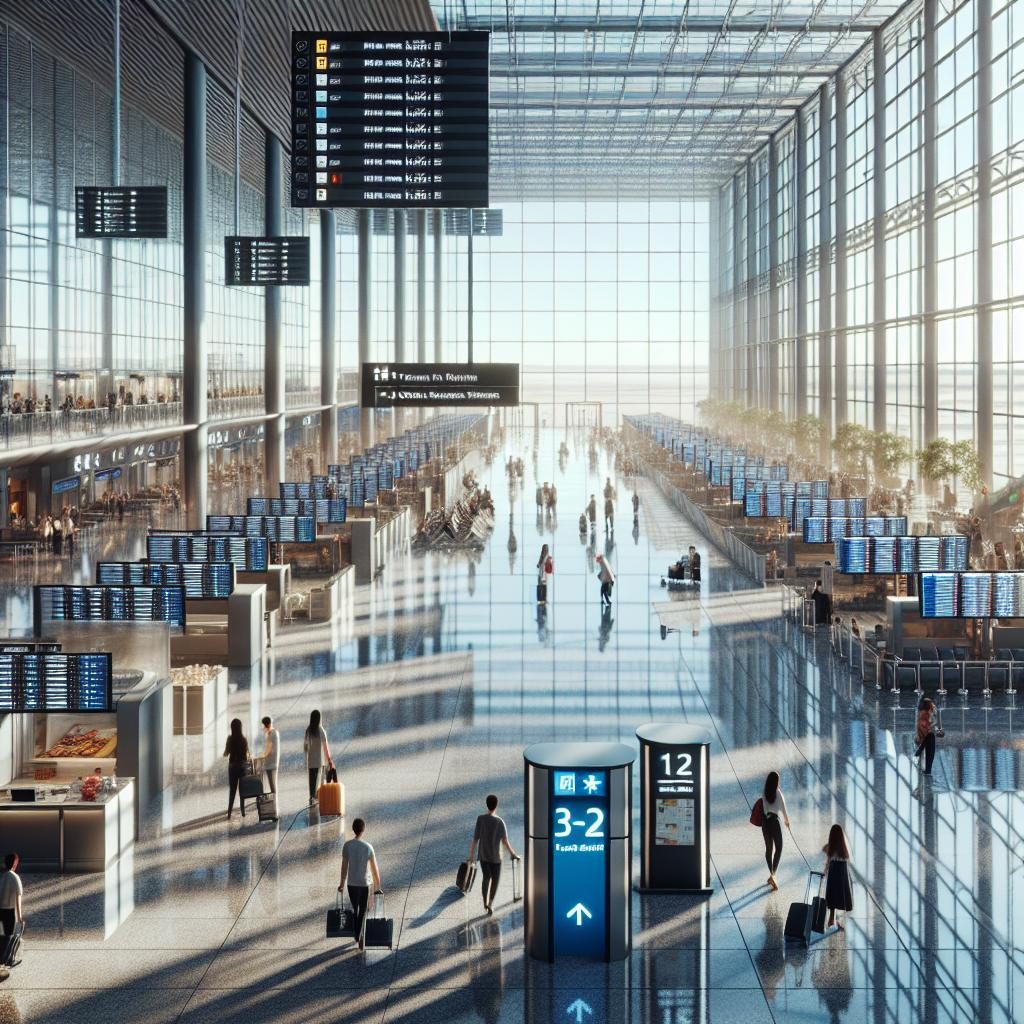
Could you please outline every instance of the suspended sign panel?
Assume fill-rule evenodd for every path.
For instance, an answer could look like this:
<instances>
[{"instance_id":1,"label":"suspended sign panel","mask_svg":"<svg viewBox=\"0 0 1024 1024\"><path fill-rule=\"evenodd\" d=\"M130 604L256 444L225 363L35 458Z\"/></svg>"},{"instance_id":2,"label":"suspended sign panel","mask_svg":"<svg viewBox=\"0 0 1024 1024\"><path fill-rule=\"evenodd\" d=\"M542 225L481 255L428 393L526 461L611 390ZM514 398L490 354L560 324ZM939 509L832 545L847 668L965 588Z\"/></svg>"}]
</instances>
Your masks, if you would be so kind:
<instances>
[{"instance_id":1,"label":"suspended sign panel","mask_svg":"<svg viewBox=\"0 0 1024 1024\"><path fill-rule=\"evenodd\" d=\"M451 236L466 236L470 235L495 237L503 235L503 211L499 209L452 209L444 211L443 218L444 234Z\"/></svg>"},{"instance_id":2,"label":"suspended sign panel","mask_svg":"<svg viewBox=\"0 0 1024 1024\"><path fill-rule=\"evenodd\" d=\"M330 32L292 32L291 43L292 135L292 206L320 208L343 207L396 208L487 207L488 201L489 32Z\"/></svg>"},{"instance_id":3,"label":"suspended sign panel","mask_svg":"<svg viewBox=\"0 0 1024 1024\"><path fill-rule=\"evenodd\" d=\"M166 186L104 186L104 187L76 187L76 238L166 238L168 234L167 191Z\"/></svg>"},{"instance_id":4,"label":"suspended sign panel","mask_svg":"<svg viewBox=\"0 0 1024 1024\"><path fill-rule=\"evenodd\" d=\"M225 283L230 286L295 285L310 285L310 252L308 236L276 236L272 237L226 236L225 241Z\"/></svg>"},{"instance_id":5,"label":"suspended sign panel","mask_svg":"<svg viewBox=\"0 0 1024 1024\"><path fill-rule=\"evenodd\" d=\"M464 406L519 406L519 364L509 363L472 364L450 363L412 363L398 364L366 363L362 365L361 390L361 405L365 408Z\"/></svg>"},{"instance_id":6,"label":"suspended sign panel","mask_svg":"<svg viewBox=\"0 0 1024 1024\"><path fill-rule=\"evenodd\" d=\"M112 686L112 656L108 653L58 653L34 651L0 653L0 713L39 712L108 712L114 710Z\"/></svg>"}]
</instances>

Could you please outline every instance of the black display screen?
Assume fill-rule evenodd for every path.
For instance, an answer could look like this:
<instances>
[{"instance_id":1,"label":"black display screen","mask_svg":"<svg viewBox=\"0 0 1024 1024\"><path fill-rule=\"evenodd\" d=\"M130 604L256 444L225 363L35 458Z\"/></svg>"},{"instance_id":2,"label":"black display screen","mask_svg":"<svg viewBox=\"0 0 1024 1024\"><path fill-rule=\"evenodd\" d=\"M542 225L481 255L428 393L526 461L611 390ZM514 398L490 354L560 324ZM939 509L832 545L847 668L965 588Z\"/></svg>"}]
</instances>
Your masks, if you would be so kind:
<instances>
[{"instance_id":1,"label":"black display screen","mask_svg":"<svg viewBox=\"0 0 1024 1024\"><path fill-rule=\"evenodd\" d=\"M488 206L489 157L489 32L334 32L292 32L291 45L292 206L300 207L432 208Z\"/></svg>"},{"instance_id":2,"label":"black display screen","mask_svg":"<svg viewBox=\"0 0 1024 1024\"><path fill-rule=\"evenodd\" d=\"M110 653L58 653L32 652L0 652L0 713L51 712L109 712L114 710L112 682L112 659Z\"/></svg>"},{"instance_id":3,"label":"black display screen","mask_svg":"<svg viewBox=\"0 0 1024 1024\"><path fill-rule=\"evenodd\" d=\"M230 286L293 285L310 285L310 245L308 236L276 237L226 236L225 241L225 283Z\"/></svg>"},{"instance_id":4,"label":"black display screen","mask_svg":"<svg viewBox=\"0 0 1024 1024\"><path fill-rule=\"evenodd\" d=\"M168 234L167 191L166 186L104 186L104 187L76 187L76 238L166 238Z\"/></svg>"},{"instance_id":5,"label":"black display screen","mask_svg":"<svg viewBox=\"0 0 1024 1024\"><path fill-rule=\"evenodd\" d=\"M266 572L269 561L269 543L266 537L245 537L225 534L183 533L170 531L151 533L147 538L147 559L158 562L231 562L247 571Z\"/></svg>"},{"instance_id":6,"label":"black display screen","mask_svg":"<svg viewBox=\"0 0 1024 1024\"><path fill-rule=\"evenodd\" d=\"M117 586L79 586L37 585L34 589L34 627L37 634L46 621L164 621L183 630L185 625L184 590L181 586L161 587Z\"/></svg>"}]
</instances>

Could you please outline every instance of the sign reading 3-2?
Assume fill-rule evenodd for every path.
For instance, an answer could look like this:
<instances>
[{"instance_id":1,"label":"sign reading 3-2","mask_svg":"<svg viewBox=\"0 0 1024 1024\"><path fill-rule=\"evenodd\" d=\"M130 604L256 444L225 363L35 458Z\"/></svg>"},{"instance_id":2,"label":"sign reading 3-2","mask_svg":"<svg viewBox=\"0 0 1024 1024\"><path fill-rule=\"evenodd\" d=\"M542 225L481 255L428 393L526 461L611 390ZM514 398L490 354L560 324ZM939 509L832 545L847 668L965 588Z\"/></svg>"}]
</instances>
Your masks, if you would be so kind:
<instances>
[{"instance_id":1,"label":"sign reading 3-2","mask_svg":"<svg viewBox=\"0 0 1024 1024\"><path fill-rule=\"evenodd\" d=\"M557 806L553 809L555 829L553 833L553 838L566 838L571 836L574 829L584 829L583 835L587 838L596 838L603 839L605 835L604 829L605 813L600 807L588 807L584 812L584 818L573 817L580 812L565 806Z\"/></svg>"},{"instance_id":2,"label":"sign reading 3-2","mask_svg":"<svg viewBox=\"0 0 1024 1024\"><path fill-rule=\"evenodd\" d=\"M554 770L552 774L551 824L554 943L557 952L575 955L604 956L606 904L606 867L608 835L607 773L602 771L572 771Z\"/></svg>"}]
</instances>

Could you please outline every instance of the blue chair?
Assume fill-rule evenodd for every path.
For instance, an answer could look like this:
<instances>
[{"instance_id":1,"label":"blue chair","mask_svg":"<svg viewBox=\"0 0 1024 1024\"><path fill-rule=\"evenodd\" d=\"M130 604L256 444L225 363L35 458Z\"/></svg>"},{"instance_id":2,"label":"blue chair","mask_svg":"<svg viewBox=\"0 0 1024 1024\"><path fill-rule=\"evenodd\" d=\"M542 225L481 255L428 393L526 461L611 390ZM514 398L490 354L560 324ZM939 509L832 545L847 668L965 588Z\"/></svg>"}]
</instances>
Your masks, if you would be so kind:
<instances>
[{"instance_id":1,"label":"blue chair","mask_svg":"<svg viewBox=\"0 0 1024 1024\"><path fill-rule=\"evenodd\" d=\"M950 647L939 647L937 650L937 655L938 659L944 662L960 660L964 659L957 659L954 648Z\"/></svg>"},{"instance_id":2,"label":"blue chair","mask_svg":"<svg viewBox=\"0 0 1024 1024\"><path fill-rule=\"evenodd\" d=\"M905 661L917 661L921 660L921 649L917 647L904 647L902 656Z\"/></svg>"},{"instance_id":3,"label":"blue chair","mask_svg":"<svg viewBox=\"0 0 1024 1024\"><path fill-rule=\"evenodd\" d=\"M959 692L965 696L973 690L980 693L987 697L990 693L987 681L987 663L981 662L965 662L963 670L963 681Z\"/></svg>"}]
</instances>

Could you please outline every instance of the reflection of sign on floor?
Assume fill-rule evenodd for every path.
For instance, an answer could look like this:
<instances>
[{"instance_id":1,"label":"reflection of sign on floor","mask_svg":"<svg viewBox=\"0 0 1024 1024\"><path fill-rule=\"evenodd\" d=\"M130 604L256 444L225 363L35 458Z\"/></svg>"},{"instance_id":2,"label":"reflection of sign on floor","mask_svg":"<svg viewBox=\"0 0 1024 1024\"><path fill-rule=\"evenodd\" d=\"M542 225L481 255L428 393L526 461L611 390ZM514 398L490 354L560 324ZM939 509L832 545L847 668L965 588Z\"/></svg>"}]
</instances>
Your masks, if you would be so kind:
<instances>
[{"instance_id":1,"label":"reflection of sign on floor","mask_svg":"<svg viewBox=\"0 0 1024 1024\"><path fill-rule=\"evenodd\" d=\"M694 799L661 799L656 802L655 844L661 846L692 846L695 841L695 828Z\"/></svg>"},{"instance_id":2,"label":"reflection of sign on floor","mask_svg":"<svg viewBox=\"0 0 1024 1024\"><path fill-rule=\"evenodd\" d=\"M593 1016L593 1010L588 1004L581 999L578 998L566 1008L566 1012L570 1019L574 1019L576 1024L581 1024L584 1019L584 1015Z\"/></svg>"}]
</instances>

